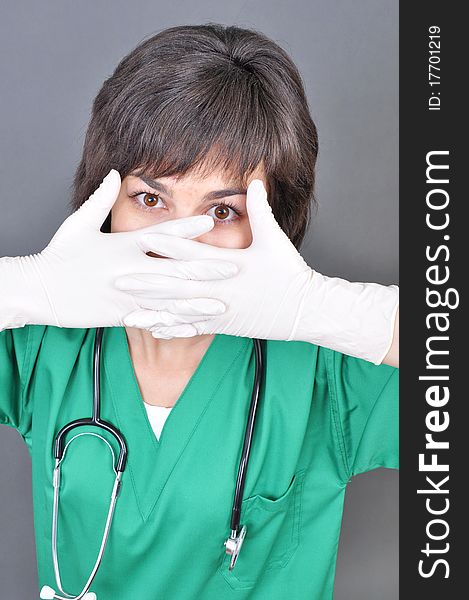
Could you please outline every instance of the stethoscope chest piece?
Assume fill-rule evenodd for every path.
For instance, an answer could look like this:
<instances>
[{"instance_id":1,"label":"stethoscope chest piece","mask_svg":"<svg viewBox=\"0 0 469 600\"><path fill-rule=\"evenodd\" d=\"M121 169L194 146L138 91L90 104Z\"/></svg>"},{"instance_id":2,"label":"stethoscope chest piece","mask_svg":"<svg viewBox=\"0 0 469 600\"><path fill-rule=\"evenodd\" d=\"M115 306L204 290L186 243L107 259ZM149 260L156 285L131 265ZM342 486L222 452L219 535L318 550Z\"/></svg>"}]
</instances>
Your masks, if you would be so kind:
<instances>
[{"instance_id":1,"label":"stethoscope chest piece","mask_svg":"<svg viewBox=\"0 0 469 600\"><path fill-rule=\"evenodd\" d=\"M235 531L232 531L232 535L224 542L226 549L227 554L231 555L231 560L229 568L230 572L235 565L240 551L247 531L245 524L240 532L238 536Z\"/></svg>"}]
</instances>

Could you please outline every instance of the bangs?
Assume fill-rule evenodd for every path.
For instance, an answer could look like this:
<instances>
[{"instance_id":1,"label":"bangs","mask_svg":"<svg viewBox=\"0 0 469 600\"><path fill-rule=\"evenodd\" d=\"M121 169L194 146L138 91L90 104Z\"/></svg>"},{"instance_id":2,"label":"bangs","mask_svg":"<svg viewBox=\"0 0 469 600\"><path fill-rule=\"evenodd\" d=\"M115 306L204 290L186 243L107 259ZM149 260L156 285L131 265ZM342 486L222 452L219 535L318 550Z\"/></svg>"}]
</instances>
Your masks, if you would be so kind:
<instances>
[{"instance_id":1,"label":"bangs","mask_svg":"<svg viewBox=\"0 0 469 600\"><path fill-rule=\"evenodd\" d=\"M272 156L272 124L269 130L267 116L259 96L258 84L248 71L234 66L227 72L212 73L208 85L206 76L181 87L175 81L170 91L153 94L147 88L140 102L134 97L132 111L128 110L130 98L120 104L128 109L121 114L110 114L119 143L112 146L121 149L122 153L117 159L117 163L125 165L123 170L127 173L146 174L154 178L177 175L181 177L190 172L193 176L203 178L218 170L228 180L245 187L249 175L262 162ZM237 70L237 77L233 76L232 69ZM148 98L154 100L150 105Z\"/></svg>"}]
</instances>

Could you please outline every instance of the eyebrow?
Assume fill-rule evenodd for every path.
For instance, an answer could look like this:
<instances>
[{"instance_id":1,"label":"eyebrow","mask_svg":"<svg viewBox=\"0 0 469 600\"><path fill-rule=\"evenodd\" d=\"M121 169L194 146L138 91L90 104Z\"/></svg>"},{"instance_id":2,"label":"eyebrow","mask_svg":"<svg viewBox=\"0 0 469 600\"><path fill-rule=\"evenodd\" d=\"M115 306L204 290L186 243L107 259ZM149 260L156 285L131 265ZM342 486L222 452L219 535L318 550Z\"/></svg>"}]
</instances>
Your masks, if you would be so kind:
<instances>
[{"instance_id":1,"label":"eyebrow","mask_svg":"<svg viewBox=\"0 0 469 600\"><path fill-rule=\"evenodd\" d=\"M225 197L229 196L238 195L247 195L247 189L243 188L233 187L225 189L217 190L209 192L203 196L202 201L203 203L207 203L214 200ZM138 178L157 191L166 194L167 196L172 197L171 191L165 186L162 183L152 179L143 174L138 176Z\"/></svg>"}]
</instances>

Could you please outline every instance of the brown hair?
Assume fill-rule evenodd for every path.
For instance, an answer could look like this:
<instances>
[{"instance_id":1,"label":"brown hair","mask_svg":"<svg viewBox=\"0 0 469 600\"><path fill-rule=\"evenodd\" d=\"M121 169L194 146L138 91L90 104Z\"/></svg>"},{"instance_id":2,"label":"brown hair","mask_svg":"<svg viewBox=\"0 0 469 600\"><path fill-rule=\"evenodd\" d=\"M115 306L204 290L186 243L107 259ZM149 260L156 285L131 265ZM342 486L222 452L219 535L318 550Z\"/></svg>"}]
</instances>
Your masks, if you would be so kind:
<instances>
[{"instance_id":1,"label":"brown hair","mask_svg":"<svg viewBox=\"0 0 469 600\"><path fill-rule=\"evenodd\" d=\"M168 28L143 41L119 63L113 74L106 80L94 101L81 160L74 177L71 207L75 211L90 196L111 168L117 169L122 178L132 173L146 173L154 178L191 173L201 176L219 169L233 181L245 186L248 177L262 161L265 170L270 203L276 220L298 250L310 221L312 207L317 208L314 192L316 159L318 150L317 130L310 114L301 76L288 54L277 44L258 31L213 23L198 25L185 25ZM101 230L110 232L110 214Z\"/></svg>"}]
</instances>

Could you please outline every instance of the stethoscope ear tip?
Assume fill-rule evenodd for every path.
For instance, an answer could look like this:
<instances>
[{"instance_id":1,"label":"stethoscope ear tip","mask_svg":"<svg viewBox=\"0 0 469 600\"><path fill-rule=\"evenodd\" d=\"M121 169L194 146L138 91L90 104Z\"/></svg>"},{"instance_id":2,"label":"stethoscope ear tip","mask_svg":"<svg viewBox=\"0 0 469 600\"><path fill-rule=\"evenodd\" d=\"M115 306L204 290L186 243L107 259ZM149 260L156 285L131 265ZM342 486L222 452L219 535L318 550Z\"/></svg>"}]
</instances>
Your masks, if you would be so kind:
<instances>
[{"instance_id":1,"label":"stethoscope ear tip","mask_svg":"<svg viewBox=\"0 0 469 600\"><path fill-rule=\"evenodd\" d=\"M54 599L55 595L55 590L50 587L51 586L44 585L41 590L40 593L40 598L43 600L50 600Z\"/></svg>"}]
</instances>

